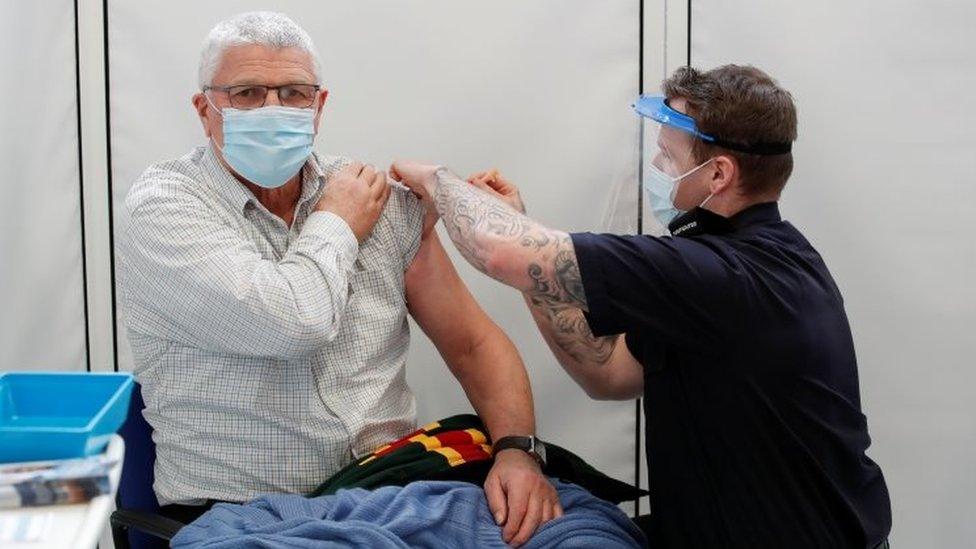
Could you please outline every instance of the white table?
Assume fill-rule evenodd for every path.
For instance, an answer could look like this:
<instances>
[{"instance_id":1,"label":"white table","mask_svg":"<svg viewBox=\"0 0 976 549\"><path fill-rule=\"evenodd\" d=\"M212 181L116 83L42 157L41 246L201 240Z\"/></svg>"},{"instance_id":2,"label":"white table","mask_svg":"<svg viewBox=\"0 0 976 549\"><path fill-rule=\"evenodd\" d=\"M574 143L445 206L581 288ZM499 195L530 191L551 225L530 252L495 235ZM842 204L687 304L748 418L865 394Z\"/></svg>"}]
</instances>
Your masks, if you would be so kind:
<instances>
[{"instance_id":1,"label":"white table","mask_svg":"<svg viewBox=\"0 0 976 549\"><path fill-rule=\"evenodd\" d=\"M84 504L61 505L18 509L0 510L0 516L13 514L50 515L49 531L42 542L30 543L6 543L3 549L95 549L101 535L108 523L110 515L115 508L115 497L120 477L124 453L124 440L115 434L106 448L106 456L118 460L110 474L111 493L99 496Z\"/></svg>"}]
</instances>

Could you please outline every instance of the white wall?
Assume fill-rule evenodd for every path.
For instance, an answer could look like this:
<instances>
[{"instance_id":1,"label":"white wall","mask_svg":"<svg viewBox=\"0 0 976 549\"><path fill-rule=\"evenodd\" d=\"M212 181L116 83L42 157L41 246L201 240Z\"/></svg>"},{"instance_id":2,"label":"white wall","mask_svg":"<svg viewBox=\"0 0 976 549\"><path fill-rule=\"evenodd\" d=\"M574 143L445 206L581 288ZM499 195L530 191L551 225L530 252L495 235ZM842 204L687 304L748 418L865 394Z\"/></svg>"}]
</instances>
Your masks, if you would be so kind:
<instances>
[{"instance_id":1,"label":"white wall","mask_svg":"<svg viewBox=\"0 0 976 549\"><path fill-rule=\"evenodd\" d=\"M322 3L274 2L274 9L286 12L309 31L323 56L325 86L331 91L316 148L323 153L347 155L385 167L396 156L414 156L448 164L462 174L496 166L520 184L531 214L553 225L575 230L595 229L602 221L608 187L635 184L633 169L637 121L629 107L638 88L638 2L631 0L595 1L573 0L471 2L350 0ZM150 163L180 155L206 142L189 101L196 88L196 70L200 44L209 28L219 20L242 11L267 8L267 2L198 2L169 0L149 2L109 2L109 10L113 181L117 235L123 222L121 203L132 181ZM472 270L451 248L457 267L482 305L513 339L525 359L533 385L541 436L574 450L606 473L627 481L634 481L635 412L633 403L594 403L565 375L546 348L519 296ZM471 410L461 390L421 331L414 326L408 378L418 397L421 422ZM123 329L119 327L120 368L131 368Z\"/></svg>"},{"instance_id":2,"label":"white wall","mask_svg":"<svg viewBox=\"0 0 976 549\"><path fill-rule=\"evenodd\" d=\"M976 104L976 46L972 34L976 3L944 0L929 1L803 2L693 0L692 5L692 65L707 68L730 62L755 64L773 74L795 97L799 111L799 138L795 147L796 170L783 199L784 216L794 222L821 252L844 294L857 345L863 406L874 443L869 453L883 468L891 492L894 522L891 540L894 547L968 547L976 536L976 404L973 399L976 313L976 243L976 182L973 175L973 127Z\"/></svg>"},{"instance_id":3,"label":"white wall","mask_svg":"<svg viewBox=\"0 0 976 549\"><path fill-rule=\"evenodd\" d=\"M796 169L782 208L823 253L846 297L858 348L864 406L875 442L870 453L885 471L892 494L896 547L965 547L976 534L972 493L976 490L976 405L972 404L970 364L976 345L966 329L976 325L976 248L971 237L976 204L970 137L976 103L976 50L968 27L976 17L972 3L945 1L792 2L696 0L692 2L692 63L705 68L728 62L754 63L775 75L796 95L801 120ZM576 229L599 228L611 193L625 203L613 221L618 228L628 227L636 131L628 106L636 89L637 1L389 2L274 2L310 29L325 57L326 81L333 92L318 147L383 164L396 155L414 154L447 163L464 172L495 164L521 184L532 214L554 225ZM0 223L0 369L85 369L85 322L74 61L72 1L0 2L0 189L8 204ZM110 2L113 169L116 205L138 173L151 161L177 155L203 140L188 102L194 86L197 49L209 25L232 12L268 6L266 2ZM509 331L530 365L543 433L574 448L613 475L632 478L633 404L595 405L566 380L543 346L514 295L457 263L486 309ZM79 0L87 260L93 369L111 368L111 286L104 107L100 0ZM645 0L644 73L648 92L683 60L686 1ZM418 331L410 362L411 380L421 394L423 419L451 413L466 402ZM25 95L29 81L49 84Z\"/></svg>"},{"instance_id":4,"label":"white wall","mask_svg":"<svg viewBox=\"0 0 976 549\"><path fill-rule=\"evenodd\" d=\"M71 0L43 2L0 2L0 106L0 195L3 199L0 228L0 370L86 370L81 204L78 155L78 132L75 84L74 20Z\"/></svg>"}]
</instances>

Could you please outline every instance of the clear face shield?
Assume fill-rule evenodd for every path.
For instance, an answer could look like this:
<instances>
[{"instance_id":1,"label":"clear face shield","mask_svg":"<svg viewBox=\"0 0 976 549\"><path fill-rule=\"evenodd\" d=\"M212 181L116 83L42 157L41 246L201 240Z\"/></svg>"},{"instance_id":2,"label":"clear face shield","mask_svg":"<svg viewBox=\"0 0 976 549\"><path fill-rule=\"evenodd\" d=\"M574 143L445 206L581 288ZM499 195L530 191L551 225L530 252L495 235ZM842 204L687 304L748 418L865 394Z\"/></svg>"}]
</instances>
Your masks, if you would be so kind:
<instances>
[{"instance_id":1,"label":"clear face shield","mask_svg":"<svg viewBox=\"0 0 976 549\"><path fill-rule=\"evenodd\" d=\"M671 107L665 97L641 95L634 106L645 125L642 153L643 164L642 185L651 210L665 228L678 216L686 212L681 207L690 209L703 206L713 197L710 191L700 184L692 184L690 188L683 188L694 180L694 175L712 162L714 157L700 161L693 156L695 146L701 142L733 151L762 156L773 156L791 153L793 142L765 142L743 143L733 141L701 131L694 118Z\"/></svg>"},{"instance_id":2,"label":"clear face shield","mask_svg":"<svg viewBox=\"0 0 976 549\"><path fill-rule=\"evenodd\" d=\"M633 234L641 230L655 232L654 222L645 217L643 227L638 226L638 212L653 213L662 230L680 213L673 205L679 183L694 172L692 153L695 138L682 129L665 124L661 120L678 120L682 117L687 118L693 127L695 121L666 106L662 97L657 108L648 106L648 96L641 96L638 104L633 106L641 115L635 148L625 152L627 156L618 165L627 166L628 170L621 170L614 176L610 190L609 204L604 215L603 229L618 234ZM643 189L638 193L634 193L635 178ZM642 196L642 205L638 201L638 195ZM653 117L643 113L654 113Z\"/></svg>"},{"instance_id":3,"label":"clear face shield","mask_svg":"<svg viewBox=\"0 0 976 549\"><path fill-rule=\"evenodd\" d=\"M633 141L631 147L622 147L615 149L615 155L605 164L614 168L608 174L609 178L604 202L602 220L599 226L601 231L616 234L636 234L643 231L638 218L641 207L640 189L635 186L635 182L639 185L640 173L639 158L640 124L634 124Z\"/></svg>"},{"instance_id":4,"label":"clear face shield","mask_svg":"<svg viewBox=\"0 0 976 549\"><path fill-rule=\"evenodd\" d=\"M700 161L694 157L695 146L701 143L710 144L726 149L761 156L787 154L792 151L792 142L771 142L739 143L708 134L700 130L694 118L671 107L664 96L641 95L632 107L641 116L637 172L643 190L642 194L645 208L650 210L662 228L668 228L672 221L686 212L683 208L692 209L703 206L712 198L707 186L694 182L695 175L712 163L713 157ZM604 227L613 232L634 232L618 220L631 218L640 208L627 199L631 194L624 182L633 182L633 177L619 179L612 188L611 205L605 218Z\"/></svg>"},{"instance_id":5,"label":"clear face shield","mask_svg":"<svg viewBox=\"0 0 976 549\"><path fill-rule=\"evenodd\" d=\"M643 117L644 129L641 155L642 163L642 186L647 206L661 225L665 227L684 211L675 204L682 183L710 163L711 159L700 162L694 158L693 151L697 140L711 141L712 137L699 131L693 118L671 108L662 96L641 96L633 107ZM694 197L698 203L707 201L708 195Z\"/></svg>"}]
</instances>

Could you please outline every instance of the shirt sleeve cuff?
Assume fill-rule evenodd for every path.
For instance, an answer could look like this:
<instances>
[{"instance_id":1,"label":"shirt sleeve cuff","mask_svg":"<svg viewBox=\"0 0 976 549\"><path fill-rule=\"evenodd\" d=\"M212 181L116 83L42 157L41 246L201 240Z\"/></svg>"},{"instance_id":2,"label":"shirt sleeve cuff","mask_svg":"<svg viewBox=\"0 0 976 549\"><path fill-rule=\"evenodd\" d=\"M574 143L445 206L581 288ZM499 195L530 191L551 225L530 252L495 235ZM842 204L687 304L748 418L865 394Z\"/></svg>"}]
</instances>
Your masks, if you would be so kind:
<instances>
[{"instance_id":1,"label":"shirt sleeve cuff","mask_svg":"<svg viewBox=\"0 0 976 549\"><path fill-rule=\"evenodd\" d=\"M302 232L303 236L310 235L329 243L339 249L343 264L347 270L351 270L359 252L359 244L355 235L345 220L332 212L316 211L310 214L306 220Z\"/></svg>"},{"instance_id":2,"label":"shirt sleeve cuff","mask_svg":"<svg viewBox=\"0 0 976 549\"><path fill-rule=\"evenodd\" d=\"M588 311L584 315L593 334L598 337L622 333L623 329L618 324L606 282L606 277L600 261L599 244L599 235L588 233L572 233L571 237L580 271L581 280L587 302Z\"/></svg>"}]
</instances>

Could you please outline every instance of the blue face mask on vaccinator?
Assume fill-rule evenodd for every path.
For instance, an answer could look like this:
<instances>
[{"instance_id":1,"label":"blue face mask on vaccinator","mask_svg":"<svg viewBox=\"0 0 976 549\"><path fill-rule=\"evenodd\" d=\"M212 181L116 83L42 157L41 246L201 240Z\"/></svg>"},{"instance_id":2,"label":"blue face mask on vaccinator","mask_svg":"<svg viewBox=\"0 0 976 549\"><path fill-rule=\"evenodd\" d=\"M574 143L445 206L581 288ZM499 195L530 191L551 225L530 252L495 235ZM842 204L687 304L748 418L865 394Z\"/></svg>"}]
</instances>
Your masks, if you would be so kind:
<instances>
[{"instance_id":1,"label":"blue face mask on vaccinator","mask_svg":"<svg viewBox=\"0 0 976 549\"><path fill-rule=\"evenodd\" d=\"M651 164L647 168L642 184L646 197L651 207L653 215L665 228L678 216L686 212L677 208L673 202L677 192L677 185L684 178L694 173L709 163L711 158L681 175L673 177Z\"/></svg>"},{"instance_id":2,"label":"blue face mask on vaccinator","mask_svg":"<svg viewBox=\"0 0 976 549\"><path fill-rule=\"evenodd\" d=\"M302 168L311 154L315 135L314 125L315 109L307 109L277 106L268 106L260 108L247 110L225 108L220 110L223 118L223 147L221 151L226 162L240 175L256 185L271 189L281 187Z\"/></svg>"}]
</instances>

